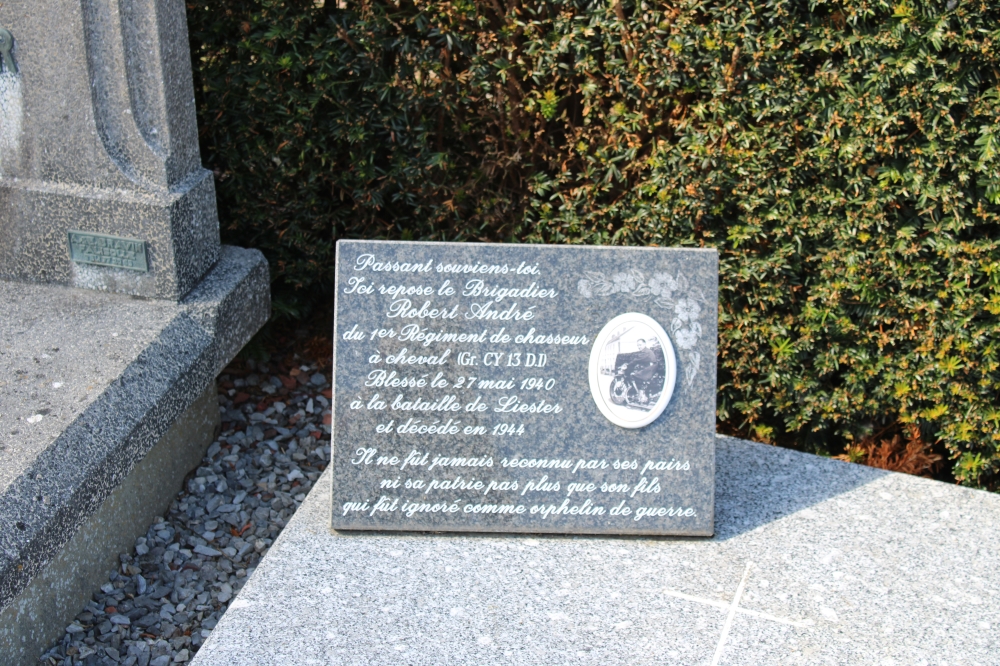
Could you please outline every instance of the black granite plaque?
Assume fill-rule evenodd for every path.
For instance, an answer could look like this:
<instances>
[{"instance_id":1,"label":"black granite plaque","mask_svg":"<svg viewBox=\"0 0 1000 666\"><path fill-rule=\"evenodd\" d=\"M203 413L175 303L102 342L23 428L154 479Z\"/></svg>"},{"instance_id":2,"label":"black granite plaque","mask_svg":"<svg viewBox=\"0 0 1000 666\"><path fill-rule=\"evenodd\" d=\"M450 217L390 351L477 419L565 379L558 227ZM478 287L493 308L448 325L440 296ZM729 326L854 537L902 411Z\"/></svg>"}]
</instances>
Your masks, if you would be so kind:
<instances>
[{"instance_id":1,"label":"black granite plaque","mask_svg":"<svg viewBox=\"0 0 1000 666\"><path fill-rule=\"evenodd\" d=\"M717 308L717 255L714 250L358 241L338 242L334 332L333 493L332 526L337 529L704 535L713 534Z\"/></svg>"}]
</instances>

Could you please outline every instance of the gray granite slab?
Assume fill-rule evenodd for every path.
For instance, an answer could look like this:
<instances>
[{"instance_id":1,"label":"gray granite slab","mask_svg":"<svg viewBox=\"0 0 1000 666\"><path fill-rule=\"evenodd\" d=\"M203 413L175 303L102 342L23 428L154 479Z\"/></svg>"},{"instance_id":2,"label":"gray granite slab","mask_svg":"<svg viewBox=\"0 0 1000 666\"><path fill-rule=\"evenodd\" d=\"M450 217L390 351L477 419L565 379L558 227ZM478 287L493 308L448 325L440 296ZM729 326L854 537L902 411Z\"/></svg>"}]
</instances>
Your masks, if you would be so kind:
<instances>
[{"instance_id":1,"label":"gray granite slab","mask_svg":"<svg viewBox=\"0 0 1000 666\"><path fill-rule=\"evenodd\" d=\"M332 525L339 529L383 529L711 535L713 527L717 256L714 250L659 248L610 248L499 244L339 241L335 307L334 486Z\"/></svg>"},{"instance_id":2,"label":"gray granite slab","mask_svg":"<svg viewBox=\"0 0 1000 666\"><path fill-rule=\"evenodd\" d=\"M180 303L144 300L121 295L62 287L0 280L0 609L7 604L129 473L183 411L187 409L270 315L268 264L258 251L223 247L220 260L198 286Z\"/></svg>"},{"instance_id":3,"label":"gray granite slab","mask_svg":"<svg viewBox=\"0 0 1000 666\"><path fill-rule=\"evenodd\" d=\"M719 438L717 450L717 519L714 539L335 532L328 529L331 473L325 473L191 663L195 666L335 664L647 664L761 666L777 664L990 665L1000 664L1000 531L1000 496L729 438Z\"/></svg>"}]
</instances>

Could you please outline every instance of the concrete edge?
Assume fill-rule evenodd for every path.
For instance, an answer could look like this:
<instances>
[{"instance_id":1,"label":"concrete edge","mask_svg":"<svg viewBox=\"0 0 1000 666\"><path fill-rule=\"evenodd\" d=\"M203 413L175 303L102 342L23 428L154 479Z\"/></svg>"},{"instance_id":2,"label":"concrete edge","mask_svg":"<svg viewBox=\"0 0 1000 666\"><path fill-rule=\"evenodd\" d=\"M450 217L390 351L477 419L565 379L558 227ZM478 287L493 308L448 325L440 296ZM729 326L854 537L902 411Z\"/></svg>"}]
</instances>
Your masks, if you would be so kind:
<instances>
[{"instance_id":1,"label":"concrete edge","mask_svg":"<svg viewBox=\"0 0 1000 666\"><path fill-rule=\"evenodd\" d=\"M29 585L33 577L51 560L163 436L178 417L190 407L219 372L268 318L270 307L267 264L260 252L224 246L219 261L185 300L181 312L84 413L79 416L33 464L0 495L0 611Z\"/></svg>"},{"instance_id":2,"label":"concrete edge","mask_svg":"<svg viewBox=\"0 0 1000 666\"><path fill-rule=\"evenodd\" d=\"M219 414L215 386L212 382L186 412L177 419L164 436L90 517L86 519L74 535L0 614L0 654L5 655L4 663L35 664L41 653L64 633L65 627L87 602L96 588L107 581L108 571L118 566L117 554L131 550L136 538L144 534L155 517L163 512L179 491L188 472L199 464L219 425Z\"/></svg>"},{"instance_id":3,"label":"concrete edge","mask_svg":"<svg viewBox=\"0 0 1000 666\"><path fill-rule=\"evenodd\" d=\"M218 375L252 337L269 320L271 311L269 266L261 251L222 245L220 252L220 258L214 269L183 299L182 303L194 319L212 333L215 370L213 374Z\"/></svg>"}]
</instances>

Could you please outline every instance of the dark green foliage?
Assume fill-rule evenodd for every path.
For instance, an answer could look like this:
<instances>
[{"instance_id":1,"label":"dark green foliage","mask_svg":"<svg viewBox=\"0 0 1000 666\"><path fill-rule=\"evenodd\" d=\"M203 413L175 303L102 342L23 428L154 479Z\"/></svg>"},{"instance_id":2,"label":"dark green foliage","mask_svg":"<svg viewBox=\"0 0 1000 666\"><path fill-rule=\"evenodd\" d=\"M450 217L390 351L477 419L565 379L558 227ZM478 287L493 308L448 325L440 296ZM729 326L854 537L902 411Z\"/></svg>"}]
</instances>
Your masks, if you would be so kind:
<instances>
[{"instance_id":1,"label":"dark green foliage","mask_svg":"<svg viewBox=\"0 0 1000 666\"><path fill-rule=\"evenodd\" d=\"M721 254L719 417L723 427L768 441L826 452L892 424L917 424L928 439L945 443L960 482L996 488L1000 477L1000 226L1000 6L989 0L799 2L795 0L635 2L457 0L437 3L379 0L322 7L310 0L202 0L189 6L205 161L216 170L226 240L261 248L272 262L279 299L300 304L331 297L334 239L344 237L714 246Z\"/></svg>"}]
</instances>

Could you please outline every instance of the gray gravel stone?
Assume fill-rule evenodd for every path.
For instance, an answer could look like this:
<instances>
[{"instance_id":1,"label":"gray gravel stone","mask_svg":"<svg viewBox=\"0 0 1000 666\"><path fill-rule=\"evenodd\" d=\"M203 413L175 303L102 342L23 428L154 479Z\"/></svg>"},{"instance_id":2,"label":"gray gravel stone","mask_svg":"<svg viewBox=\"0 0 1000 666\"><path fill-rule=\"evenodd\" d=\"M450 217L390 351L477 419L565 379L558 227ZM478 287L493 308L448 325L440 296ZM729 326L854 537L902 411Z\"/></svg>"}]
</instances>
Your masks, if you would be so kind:
<instances>
[{"instance_id":1,"label":"gray gravel stone","mask_svg":"<svg viewBox=\"0 0 1000 666\"><path fill-rule=\"evenodd\" d=\"M319 369L296 360L297 367L236 362L218 380L222 431L163 518L158 518L143 537L137 538L133 552L119 555L120 565L67 629L62 639L41 656L41 662L55 666L121 664L125 666L165 666L190 661L329 462L329 402L322 389L329 382L316 383Z\"/></svg>"},{"instance_id":2,"label":"gray gravel stone","mask_svg":"<svg viewBox=\"0 0 1000 666\"><path fill-rule=\"evenodd\" d=\"M203 555L207 557L216 557L221 555L221 551L216 550L202 545L198 545L194 548L194 552L197 554Z\"/></svg>"}]
</instances>

